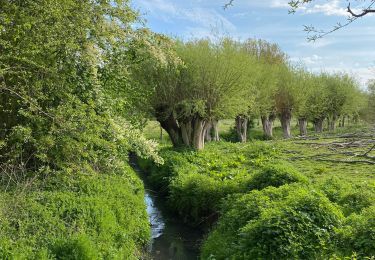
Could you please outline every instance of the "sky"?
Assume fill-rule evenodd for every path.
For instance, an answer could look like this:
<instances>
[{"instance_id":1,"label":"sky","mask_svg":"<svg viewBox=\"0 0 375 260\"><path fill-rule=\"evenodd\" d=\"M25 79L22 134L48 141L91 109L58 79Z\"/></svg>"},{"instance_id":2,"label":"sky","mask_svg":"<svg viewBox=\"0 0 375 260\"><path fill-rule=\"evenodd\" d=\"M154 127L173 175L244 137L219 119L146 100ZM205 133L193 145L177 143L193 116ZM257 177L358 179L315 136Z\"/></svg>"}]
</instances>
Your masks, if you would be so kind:
<instances>
[{"instance_id":1,"label":"sky","mask_svg":"<svg viewBox=\"0 0 375 260\"><path fill-rule=\"evenodd\" d=\"M304 25L312 25L318 29L327 30L332 29L337 22L345 23L347 16L345 9L347 0L317 0L303 8L294 14L289 14L288 0L234 0L233 6L224 10L223 5L230 0L133 0L131 5L139 11L147 26L153 31L184 39L210 37L214 34L219 35L228 35L239 40L251 38L263 39L273 43L277 43L289 56L292 62L303 65L312 72L324 71L328 72L345 71L356 77L364 88L368 79L375 78L375 15L370 14L356 21L347 27L328 35L314 42L307 41L308 34L304 31ZM359 11L361 6L351 4L355 10Z\"/></svg>"}]
</instances>

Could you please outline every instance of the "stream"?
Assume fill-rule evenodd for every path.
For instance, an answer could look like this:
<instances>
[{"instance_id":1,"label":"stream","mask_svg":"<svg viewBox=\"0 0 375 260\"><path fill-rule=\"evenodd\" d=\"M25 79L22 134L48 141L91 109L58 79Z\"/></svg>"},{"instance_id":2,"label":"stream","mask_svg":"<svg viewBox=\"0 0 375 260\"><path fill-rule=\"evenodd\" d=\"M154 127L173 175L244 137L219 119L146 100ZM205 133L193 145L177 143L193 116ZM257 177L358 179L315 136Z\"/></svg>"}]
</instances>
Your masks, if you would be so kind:
<instances>
[{"instance_id":1,"label":"stream","mask_svg":"<svg viewBox=\"0 0 375 260\"><path fill-rule=\"evenodd\" d=\"M163 197L159 197L155 191L152 191L146 181L145 174L138 166L135 159L130 158L131 164L134 170L138 173L139 177L143 180L145 188L145 201L150 222L151 230L151 239L148 250L149 259L156 260L192 260L199 259L199 249L203 236L203 231L198 228L191 227L183 223L179 217L172 214L167 209L165 200Z\"/></svg>"}]
</instances>

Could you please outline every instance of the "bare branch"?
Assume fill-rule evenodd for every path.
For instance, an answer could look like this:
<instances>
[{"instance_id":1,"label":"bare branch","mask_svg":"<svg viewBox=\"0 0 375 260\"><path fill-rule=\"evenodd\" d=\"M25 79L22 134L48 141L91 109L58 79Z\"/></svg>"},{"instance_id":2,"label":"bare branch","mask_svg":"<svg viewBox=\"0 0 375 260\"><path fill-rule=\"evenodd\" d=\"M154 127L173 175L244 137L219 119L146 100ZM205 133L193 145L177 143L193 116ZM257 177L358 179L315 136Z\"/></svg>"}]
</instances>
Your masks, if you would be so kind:
<instances>
[{"instance_id":1,"label":"bare branch","mask_svg":"<svg viewBox=\"0 0 375 260\"><path fill-rule=\"evenodd\" d=\"M230 6L234 6L233 5L234 0L229 0L229 2L224 5L223 8L225 10L229 8Z\"/></svg>"},{"instance_id":2,"label":"bare branch","mask_svg":"<svg viewBox=\"0 0 375 260\"><path fill-rule=\"evenodd\" d=\"M304 29L308 34L313 33L307 37L308 41L314 41L334 32L349 25L355 21L355 20L371 13L375 13L375 9L373 7L375 4L375 0L371 0L369 5L359 13L354 12L351 8L350 1L347 7L347 12L351 15L347 18L347 22L343 24L337 23L332 29L327 31L323 30L318 30L311 26L304 26ZM303 5L313 2L315 0L290 0L288 4L289 4L290 8L288 12L289 14L293 14ZM234 0L226 0L230 2L224 5L224 9L227 9L229 6L233 6Z\"/></svg>"},{"instance_id":3,"label":"bare branch","mask_svg":"<svg viewBox=\"0 0 375 260\"><path fill-rule=\"evenodd\" d=\"M359 18L364 16L368 14L369 13L375 13L375 9L370 9L371 7L374 3L373 3L367 8L363 10L362 9L362 13L357 14L353 12L351 8L350 3L349 3L347 8L347 12L348 12L354 17Z\"/></svg>"}]
</instances>

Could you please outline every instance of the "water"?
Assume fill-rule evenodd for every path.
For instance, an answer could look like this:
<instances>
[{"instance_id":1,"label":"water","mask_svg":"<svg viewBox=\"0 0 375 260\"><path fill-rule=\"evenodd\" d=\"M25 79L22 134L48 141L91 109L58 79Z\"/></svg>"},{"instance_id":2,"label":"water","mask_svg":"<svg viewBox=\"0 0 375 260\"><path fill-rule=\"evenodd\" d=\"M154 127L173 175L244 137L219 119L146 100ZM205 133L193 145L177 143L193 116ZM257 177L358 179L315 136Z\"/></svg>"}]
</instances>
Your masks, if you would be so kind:
<instances>
[{"instance_id":1,"label":"water","mask_svg":"<svg viewBox=\"0 0 375 260\"><path fill-rule=\"evenodd\" d=\"M199 253L199 248L202 238L202 231L185 225L177 218L169 214L165 209L165 204L161 198L160 198L153 192L146 190L145 198L145 202L147 206L147 211L149 216L152 233L152 235L149 248L150 258L156 260L191 260L198 259Z\"/></svg>"},{"instance_id":2,"label":"water","mask_svg":"<svg viewBox=\"0 0 375 260\"><path fill-rule=\"evenodd\" d=\"M149 189L148 185L144 181L145 189L145 203L147 207L147 212L149 216L151 231L151 239L148 250L149 255L149 259L156 260L192 260L199 259L199 249L202 241L203 231L199 228L195 228L185 225L178 216L171 214L167 209L165 201L163 197L159 197L157 193ZM136 163L134 158L131 158L131 163L133 167L138 173L141 178L145 181L145 175L139 168Z\"/></svg>"}]
</instances>

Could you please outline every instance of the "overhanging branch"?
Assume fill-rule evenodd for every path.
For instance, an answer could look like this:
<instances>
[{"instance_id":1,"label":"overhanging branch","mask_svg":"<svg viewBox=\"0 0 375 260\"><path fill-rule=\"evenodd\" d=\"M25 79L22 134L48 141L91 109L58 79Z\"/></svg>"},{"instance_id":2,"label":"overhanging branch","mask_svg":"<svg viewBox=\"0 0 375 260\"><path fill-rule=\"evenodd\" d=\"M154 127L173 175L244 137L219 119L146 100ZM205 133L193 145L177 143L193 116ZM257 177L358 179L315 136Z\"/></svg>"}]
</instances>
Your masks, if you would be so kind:
<instances>
[{"instance_id":1,"label":"overhanging branch","mask_svg":"<svg viewBox=\"0 0 375 260\"><path fill-rule=\"evenodd\" d=\"M351 9L350 2L347 8L347 12L348 12L354 17L358 17L356 18L362 17L370 13L375 13L375 9L371 9L369 8L362 10L362 13L357 14L353 12L353 10Z\"/></svg>"}]
</instances>

